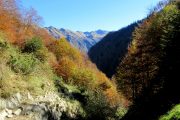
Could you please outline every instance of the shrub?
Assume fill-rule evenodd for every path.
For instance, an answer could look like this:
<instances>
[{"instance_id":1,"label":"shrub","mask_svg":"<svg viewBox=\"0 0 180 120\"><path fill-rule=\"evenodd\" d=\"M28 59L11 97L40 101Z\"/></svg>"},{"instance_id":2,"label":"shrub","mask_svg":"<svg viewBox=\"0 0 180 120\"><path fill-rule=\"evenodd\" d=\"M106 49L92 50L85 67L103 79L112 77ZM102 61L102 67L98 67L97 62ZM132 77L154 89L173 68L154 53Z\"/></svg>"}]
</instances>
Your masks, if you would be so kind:
<instances>
[{"instance_id":1,"label":"shrub","mask_svg":"<svg viewBox=\"0 0 180 120\"><path fill-rule=\"evenodd\" d=\"M79 67L81 68L77 67L73 69L72 79L72 83L76 85L86 87L92 89L95 87L96 80L96 76L95 75L91 69L87 68Z\"/></svg>"},{"instance_id":2,"label":"shrub","mask_svg":"<svg viewBox=\"0 0 180 120\"><path fill-rule=\"evenodd\" d=\"M41 39L38 37L34 37L31 39L26 41L23 51L24 52L31 53L36 52L41 49L43 48L43 44Z\"/></svg>"},{"instance_id":3,"label":"shrub","mask_svg":"<svg viewBox=\"0 0 180 120\"><path fill-rule=\"evenodd\" d=\"M63 77L63 79L65 79L67 83L69 83L69 79L71 78L73 71L73 70L76 66L74 62L70 59L68 57L64 57L62 58L58 61L59 63L56 69L56 72L58 75Z\"/></svg>"},{"instance_id":4,"label":"shrub","mask_svg":"<svg viewBox=\"0 0 180 120\"><path fill-rule=\"evenodd\" d=\"M117 108L117 110L115 114L115 116L117 119L121 119L127 112L127 109L122 107L118 107L120 108Z\"/></svg>"},{"instance_id":5,"label":"shrub","mask_svg":"<svg viewBox=\"0 0 180 120\"><path fill-rule=\"evenodd\" d=\"M82 58L81 54L78 50L78 49L75 48L70 45L66 39L63 38L57 41L52 42L50 46L49 47L50 51L54 53L57 59L58 60L62 58L63 57L67 57L72 60L77 62L81 62Z\"/></svg>"},{"instance_id":6,"label":"shrub","mask_svg":"<svg viewBox=\"0 0 180 120\"><path fill-rule=\"evenodd\" d=\"M116 110L115 108L110 107L110 106L107 101L105 96L103 94L101 90L98 90L94 91L87 91L88 96L87 99L87 106L86 104L85 109L87 113L87 119L94 120L92 119L103 120L107 120L109 118L113 118L114 114Z\"/></svg>"},{"instance_id":7,"label":"shrub","mask_svg":"<svg viewBox=\"0 0 180 120\"><path fill-rule=\"evenodd\" d=\"M24 49L21 51L28 53L32 53L36 58L42 62L46 61L48 56L47 52L48 54L48 52L47 48L44 46L42 40L38 37L33 37L33 38L27 41L26 42L24 46Z\"/></svg>"},{"instance_id":8,"label":"shrub","mask_svg":"<svg viewBox=\"0 0 180 120\"><path fill-rule=\"evenodd\" d=\"M34 55L39 61L44 62L47 60L48 56L48 50L46 48L42 48L44 49L41 49L35 52Z\"/></svg>"},{"instance_id":9,"label":"shrub","mask_svg":"<svg viewBox=\"0 0 180 120\"><path fill-rule=\"evenodd\" d=\"M16 71L14 72L20 73L27 74L32 72L37 62L36 58L33 58L35 57L31 54L25 54L15 53L17 54L12 54L10 60L9 59L9 64L12 70Z\"/></svg>"}]
</instances>

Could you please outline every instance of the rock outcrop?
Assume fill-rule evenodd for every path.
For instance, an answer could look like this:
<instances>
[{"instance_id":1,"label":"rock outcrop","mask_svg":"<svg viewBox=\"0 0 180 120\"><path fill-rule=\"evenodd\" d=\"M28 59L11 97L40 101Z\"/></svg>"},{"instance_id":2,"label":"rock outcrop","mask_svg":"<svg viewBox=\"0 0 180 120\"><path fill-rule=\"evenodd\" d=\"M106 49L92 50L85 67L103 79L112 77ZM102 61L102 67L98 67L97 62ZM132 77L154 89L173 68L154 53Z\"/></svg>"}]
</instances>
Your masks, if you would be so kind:
<instances>
[{"instance_id":1,"label":"rock outcrop","mask_svg":"<svg viewBox=\"0 0 180 120\"><path fill-rule=\"evenodd\" d=\"M29 93L26 95L22 95L19 93L17 93L10 98L8 99L4 99L0 98L1 103L0 106L1 110L0 111L0 120L12 120L16 119L19 120L25 118L29 120L55 120L70 119L74 119L79 117L83 117L84 113L85 114L80 103L79 102L75 100L71 100L67 98L60 97L57 93L46 93L46 95L42 96L38 96L34 98Z\"/></svg>"}]
</instances>

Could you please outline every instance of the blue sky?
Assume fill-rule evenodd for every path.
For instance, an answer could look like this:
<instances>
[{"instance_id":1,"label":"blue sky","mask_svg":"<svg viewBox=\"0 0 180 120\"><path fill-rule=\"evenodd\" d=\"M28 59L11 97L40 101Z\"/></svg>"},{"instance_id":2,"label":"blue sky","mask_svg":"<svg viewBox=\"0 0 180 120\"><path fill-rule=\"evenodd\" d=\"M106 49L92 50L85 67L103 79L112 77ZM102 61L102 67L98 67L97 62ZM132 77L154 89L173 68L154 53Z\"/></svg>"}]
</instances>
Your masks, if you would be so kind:
<instances>
[{"instance_id":1,"label":"blue sky","mask_svg":"<svg viewBox=\"0 0 180 120\"><path fill-rule=\"evenodd\" d=\"M27 8L33 7L37 11L39 15L43 17L44 25L43 24L44 27L53 26L59 28L63 28L70 29L75 31L79 30L80 31L90 31L100 29L112 31L110 30L117 30L137 20L139 20L145 17L148 13L150 8L151 8L157 4L160 0L22 0L22 5Z\"/></svg>"}]
</instances>

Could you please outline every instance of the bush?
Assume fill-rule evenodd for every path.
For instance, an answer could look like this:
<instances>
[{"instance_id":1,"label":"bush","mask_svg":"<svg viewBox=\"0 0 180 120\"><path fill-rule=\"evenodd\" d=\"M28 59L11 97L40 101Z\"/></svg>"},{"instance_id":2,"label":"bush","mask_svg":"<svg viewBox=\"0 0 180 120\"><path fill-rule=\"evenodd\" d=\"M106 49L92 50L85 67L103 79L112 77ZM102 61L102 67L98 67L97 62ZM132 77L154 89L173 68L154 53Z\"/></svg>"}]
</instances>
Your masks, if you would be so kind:
<instances>
[{"instance_id":1,"label":"bush","mask_svg":"<svg viewBox=\"0 0 180 120\"><path fill-rule=\"evenodd\" d=\"M92 70L88 68L84 68L80 67L80 68L77 67L73 69L72 78L72 83L76 85L86 87L92 89L95 87L96 81L96 77Z\"/></svg>"},{"instance_id":2,"label":"bush","mask_svg":"<svg viewBox=\"0 0 180 120\"><path fill-rule=\"evenodd\" d=\"M42 48L44 49L41 49L35 52L34 55L39 61L44 62L47 60L48 56L48 50L46 48Z\"/></svg>"},{"instance_id":3,"label":"bush","mask_svg":"<svg viewBox=\"0 0 180 120\"><path fill-rule=\"evenodd\" d=\"M60 77L61 75L66 82L67 83L71 82L68 80L71 78L73 71L73 70L76 66L76 65L72 60L67 57L64 57L62 58L58 61L59 63L56 69L56 72Z\"/></svg>"},{"instance_id":4,"label":"bush","mask_svg":"<svg viewBox=\"0 0 180 120\"><path fill-rule=\"evenodd\" d=\"M28 53L32 53L36 58L42 62L46 61L48 56L47 52L48 53L47 47L46 49L45 46L43 44L42 40L38 37L33 37L33 38L27 41L26 42L23 50L21 51Z\"/></svg>"},{"instance_id":5,"label":"bush","mask_svg":"<svg viewBox=\"0 0 180 120\"><path fill-rule=\"evenodd\" d=\"M122 107L118 107L120 108L117 108L117 110L115 114L115 116L117 119L121 119L127 112L127 109Z\"/></svg>"},{"instance_id":6,"label":"bush","mask_svg":"<svg viewBox=\"0 0 180 120\"><path fill-rule=\"evenodd\" d=\"M38 37L34 37L31 39L26 41L23 51L24 52L31 53L36 52L41 49L43 48L43 44L41 39Z\"/></svg>"},{"instance_id":7,"label":"bush","mask_svg":"<svg viewBox=\"0 0 180 120\"><path fill-rule=\"evenodd\" d=\"M63 38L57 41L52 42L50 46L49 47L50 51L54 53L57 59L58 60L59 60L63 57L67 57L72 60L78 63L81 62L82 58L81 54L78 50L78 49L75 48L70 45L66 39Z\"/></svg>"},{"instance_id":8,"label":"bush","mask_svg":"<svg viewBox=\"0 0 180 120\"><path fill-rule=\"evenodd\" d=\"M25 54L15 53L17 54L12 54L10 60L9 59L9 64L12 70L13 70L18 73L28 74L32 72L34 68L37 63L37 59L35 58L34 57L32 54Z\"/></svg>"},{"instance_id":9,"label":"bush","mask_svg":"<svg viewBox=\"0 0 180 120\"><path fill-rule=\"evenodd\" d=\"M107 101L105 96L104 96L102 91L98 90L97 91L93 92L95 91L87 91L87 96L88 94L87 101L87 105L85 106L85 110L87 113L87 119L92 120L96 119L99 120L106 120L110 118L113 118L115 115L114 116L116 109L111 107L110 106Z\"/></svg>"}]
</instances>

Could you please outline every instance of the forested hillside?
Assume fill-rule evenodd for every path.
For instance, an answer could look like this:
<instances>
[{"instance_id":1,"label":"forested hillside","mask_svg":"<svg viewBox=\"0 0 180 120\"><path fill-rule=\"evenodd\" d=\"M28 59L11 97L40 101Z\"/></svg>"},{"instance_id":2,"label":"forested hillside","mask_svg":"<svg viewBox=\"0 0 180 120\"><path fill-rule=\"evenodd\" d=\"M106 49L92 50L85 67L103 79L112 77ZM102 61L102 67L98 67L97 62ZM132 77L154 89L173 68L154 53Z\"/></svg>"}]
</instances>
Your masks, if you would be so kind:
<instances>
[{"instance_id":1,"label":"forested hillside","mask_svg":"<svg viewBox=\"0 0 180 120\"><path fill-rule=\"evenodd\" d=\"M112 77L116 70L116 68L121 60L123 58L127 51L128 46L131 41L132 37L132 33L134 30L137 25L138 27L138 23L134 23L130 25L119 30L115 32L111 32L104 37L101 41L96 44L89 50L88 54L92 62L96 64L99 69L103 72L109 77Z\"/></svg>"},{"instance_id":2,"label":"forested hillside","mask_svg":"<svg viewBox=\"0 0 180 120\"><path fill-rule=\"evenodd\" d=\"M160 115L164 114L174 106L180 103L179 88L178 79L179 81L178 69L180 66L180 56L179 58L180 50L180 44L179 40L180 30L180 1L170 1L169 3L165 1L158 4L157 6L143 23L134 31L132 43L128 49L128 53L123 59L118 68L115 78L117 81L119 88L128 99L132 101L133 105L123 119L124 120L132 120L136 119L141 120L154 120L159 119ZM175 107L172 111L160 119L167 120L179 120L179 108Z\"/></svg>"}]
</instances>

